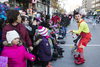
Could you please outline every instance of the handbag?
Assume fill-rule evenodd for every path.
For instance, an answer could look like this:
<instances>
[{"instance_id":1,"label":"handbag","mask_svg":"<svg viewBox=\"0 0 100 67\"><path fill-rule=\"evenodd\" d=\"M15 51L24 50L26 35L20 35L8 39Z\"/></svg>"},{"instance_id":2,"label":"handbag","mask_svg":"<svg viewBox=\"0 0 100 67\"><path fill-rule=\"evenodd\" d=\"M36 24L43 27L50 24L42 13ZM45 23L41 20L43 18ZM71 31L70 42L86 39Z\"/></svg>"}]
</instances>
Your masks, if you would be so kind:
<instances>
[{"instance_id":1,"label":"handbag","mask_svg":"<svg viewBox=\"0 0 100 67\"><path fill-rule=\"evenodd\" d=\"M28 44L24 42L24 41L19 33L15 27L11 24L10 24L19 35L23 43L23 45L28 53L31 52L29 48L28 49Z\"/></svg>"}]
</instances>

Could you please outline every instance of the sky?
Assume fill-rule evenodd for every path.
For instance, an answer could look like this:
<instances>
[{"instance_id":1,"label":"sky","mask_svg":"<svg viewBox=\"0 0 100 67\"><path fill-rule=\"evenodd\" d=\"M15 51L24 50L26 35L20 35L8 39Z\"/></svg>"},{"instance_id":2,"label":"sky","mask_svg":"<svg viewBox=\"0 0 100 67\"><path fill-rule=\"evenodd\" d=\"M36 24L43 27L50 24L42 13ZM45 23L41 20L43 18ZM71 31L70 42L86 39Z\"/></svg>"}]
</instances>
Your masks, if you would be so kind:
<instances>
[{"instance_id":1,"label":"sky","mask_svg":"<svg viewBox=\"0 0 100 67\"><path fill-rule=\"evenodd\" d=\"M82 6L82 0L67 0L69 1L65 0L61 0L59 1L63 1L62 6L66 11L69 12L70 12L70 7L73 5L78 5ZM63 2L65 4L64 8L63 6Z\"/></svg>"},{"instance_id":2,"label":"sky","mask_svg":"<svg viewBox=\"0 0 100 67\"><path fill-rule=\"evenodd\" d=\"M71 6L72 5L80 5L81 7L82 3L82 0L68 0Z\"/></svg>"}]
</instances>

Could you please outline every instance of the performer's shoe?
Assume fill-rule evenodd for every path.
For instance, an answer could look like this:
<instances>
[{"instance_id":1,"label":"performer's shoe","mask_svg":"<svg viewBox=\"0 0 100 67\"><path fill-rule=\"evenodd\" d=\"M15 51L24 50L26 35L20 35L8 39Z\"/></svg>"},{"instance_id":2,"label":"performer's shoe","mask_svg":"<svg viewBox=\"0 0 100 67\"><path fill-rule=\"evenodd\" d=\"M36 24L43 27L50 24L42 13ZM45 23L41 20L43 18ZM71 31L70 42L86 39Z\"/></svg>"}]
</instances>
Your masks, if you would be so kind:
<instances>
[{"instance_id":1,"label":"performer's shoe","mask_svg":"<svg viewBox=\"0 0 100 67\"><path fill-rule=\"evenodd\" d=\"M78 54L77 58L76 55L74 55L74 59L76 59L80 58L80 54Z\"/></svg>"},{"instance_id":2,"label":"performer's shoe","mask_svg":"<svg viewBox=\"0 0 100 67\"><path fill-rule=\"evenodd\" d=\"M76 59L75 62L75 64L79 65L85 63L85 59L83 58L79 58L81 59Z\"/></svg>"}]
</instances>

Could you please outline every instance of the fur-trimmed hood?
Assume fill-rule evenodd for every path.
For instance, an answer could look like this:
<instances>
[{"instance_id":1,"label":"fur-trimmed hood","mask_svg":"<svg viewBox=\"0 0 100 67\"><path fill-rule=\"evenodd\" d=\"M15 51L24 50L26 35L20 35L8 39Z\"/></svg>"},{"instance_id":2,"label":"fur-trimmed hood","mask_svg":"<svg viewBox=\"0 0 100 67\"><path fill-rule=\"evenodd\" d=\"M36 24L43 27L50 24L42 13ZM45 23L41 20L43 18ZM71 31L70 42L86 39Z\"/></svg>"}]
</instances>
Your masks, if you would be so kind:
<instances>
[{"instance_id":1,"label":"fur-trimmed hood","mask_svg":"<svg viewBox=\"0 0 100 67\"><path fill-rule=\"evenodd\" d=\"M9 46L10 47L14 45L12 44L10 44L6 41L4 41L3 44L5 46ZM22 44L21 40L19 40L18 46L21 46Z\"/></svg>"}]
</instances>

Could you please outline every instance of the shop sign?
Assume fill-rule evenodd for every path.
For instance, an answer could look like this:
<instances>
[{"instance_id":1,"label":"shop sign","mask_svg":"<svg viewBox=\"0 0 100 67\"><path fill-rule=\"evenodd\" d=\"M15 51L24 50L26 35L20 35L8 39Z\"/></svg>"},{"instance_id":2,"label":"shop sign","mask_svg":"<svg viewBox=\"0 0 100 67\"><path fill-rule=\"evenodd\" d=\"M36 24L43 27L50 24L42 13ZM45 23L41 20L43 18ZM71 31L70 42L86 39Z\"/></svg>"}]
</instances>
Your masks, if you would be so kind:
<instances>
[{"instance_id":1,"label":"shop sign","mask_svg":"<svg viewBox=\"0 0 100 67\"><path fill-rule=\"evenodd\" d=\"M98 12L100 11L100 9L97 9L99 10L95 10Z\"/></svg>"},{"instance_id":2,"label":"shop sign","mask_svg":"<svg viewBox=\"0 0 100 67\"><path fill-rule=\"evenodd\" d=\"M37 0L32 0L33 3L37 3Z\"/></svg>"}]
</instances>

